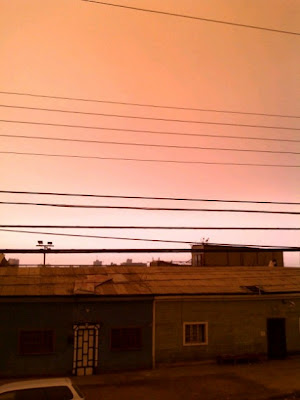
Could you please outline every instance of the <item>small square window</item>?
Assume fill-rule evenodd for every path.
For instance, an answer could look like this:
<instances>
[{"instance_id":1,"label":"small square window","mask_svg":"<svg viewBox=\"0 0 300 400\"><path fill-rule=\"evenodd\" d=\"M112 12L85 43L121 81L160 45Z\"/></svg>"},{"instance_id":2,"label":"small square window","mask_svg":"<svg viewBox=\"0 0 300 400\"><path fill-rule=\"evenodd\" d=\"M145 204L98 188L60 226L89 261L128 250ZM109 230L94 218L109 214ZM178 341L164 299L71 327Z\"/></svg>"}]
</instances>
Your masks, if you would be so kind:
<instances>
[{"instance_id":1,"label":"small square window","mask_svg":"<svg viewBox=\"0 0 300 400\"><path fill-rule=\"evenodd\" d=\"M111 331L111 350L136 350L142 348L142 332L141 328L113 328Z\"/></svg>"},{"instance_id":2,"label":"small square window","mask_svg":"<svg viewBox=\"0 0 300 400\"><path fill-rule=\"evenodd\" d=\"M207 336L207 322L186 322L184 323L183 332L183 344L186 345L205 345L208 343Z\"/></svg>"},{"instance_id":3,"label":"small square window","mask_svg":"<svg viewBox=\"0 0 300 400\"><path fill-rule=\"evenodd\" d=\"M54 332L51 330L42 330L26 331L20 331L19 341L20 345L19 350L20 348L20 354L24 355L37 354L46 354L54 352Z\"/></svg>"}]
</instances>

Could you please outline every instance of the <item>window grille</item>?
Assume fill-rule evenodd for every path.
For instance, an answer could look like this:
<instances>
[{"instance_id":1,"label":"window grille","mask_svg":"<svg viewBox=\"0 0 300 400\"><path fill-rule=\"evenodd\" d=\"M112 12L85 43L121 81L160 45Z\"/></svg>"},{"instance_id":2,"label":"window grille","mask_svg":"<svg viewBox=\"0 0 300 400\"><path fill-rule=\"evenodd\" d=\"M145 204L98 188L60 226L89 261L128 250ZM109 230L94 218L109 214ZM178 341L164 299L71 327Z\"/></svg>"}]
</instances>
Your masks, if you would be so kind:
<instances>
[{"instance_id":1,"label":"window grille","mask_svg":"<svg viewBox=\"0 0 300 400\"><path fill-rule=\"evenodd\" d=\"M20 354L24 355L31 354L46 354L54 352L54 334L53 330L35 330L33 331L21 331L19 338L19 344Z\"/></svg>"},{"instance_id":2,"label":"window grille","mask_svg":"<svg viewBox=\"0 0 300 400\"><path fill-rule=\"evenodd\" d=\"M205 322L195 322L191 323L187 322L189 323L184 323L184 345L196 345L207 344L207 323Z\"/></svg>"},{"instance_id":3,"label":"window grille","mask_svg":"<svg viewBox=\"0 0 300 400\"><path fill-rule=\"evenodd\" d=\"M111 350L134 350L142 348L142 340L141 328L113 328L111 331Z\"/></svg>"}]
</instances>

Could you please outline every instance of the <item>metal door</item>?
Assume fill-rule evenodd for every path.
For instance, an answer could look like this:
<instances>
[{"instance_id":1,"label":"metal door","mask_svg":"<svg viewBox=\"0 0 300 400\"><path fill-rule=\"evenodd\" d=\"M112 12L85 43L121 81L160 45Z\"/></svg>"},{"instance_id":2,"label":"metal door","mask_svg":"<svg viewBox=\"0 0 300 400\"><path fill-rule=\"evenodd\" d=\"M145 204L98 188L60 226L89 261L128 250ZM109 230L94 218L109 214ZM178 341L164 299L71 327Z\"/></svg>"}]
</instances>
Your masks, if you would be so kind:
<instances>
[{"instance_id":1,"label":"metal door","mask_svg":"<svg viewBox=\"0 0 300 400\"><path fill-rule=\"evenodd\" d=\"M73 366L73 375L93 375L94 369L98 363L98 350L99 328L99 324L92 324L86 323L84 324L76 324L73 326L74 332L74 343Z\"/></svg>"},{"instance_id":2,"label":"metal door","mask_svg":"<svg viewBox=\"0 0 300 400\"><path fill-rule=\"evenodd\" d=\"M271 318L267 320L267 328L268 350L268 357L271 359L282 359L286 357L286 337L285 322L285 318Z\"/></svg>"}]
</instances>

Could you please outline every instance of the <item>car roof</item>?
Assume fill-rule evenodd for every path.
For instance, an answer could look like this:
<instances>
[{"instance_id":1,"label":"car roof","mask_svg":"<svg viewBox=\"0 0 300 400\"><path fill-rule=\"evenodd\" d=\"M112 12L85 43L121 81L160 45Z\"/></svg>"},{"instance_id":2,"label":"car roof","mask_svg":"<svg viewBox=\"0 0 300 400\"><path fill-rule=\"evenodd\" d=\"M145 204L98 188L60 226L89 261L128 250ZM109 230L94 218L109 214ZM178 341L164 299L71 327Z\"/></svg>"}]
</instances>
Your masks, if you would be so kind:
<instances>
[{"instance_id":1,"label":"car roof","mask_svg":"<svg viewBox=\"0 0 300 400\"><path fill-rule=\"evenodd\" d=\"M20 381L16 381L2 385L0 387L0 393L16 390L34 388L53 386L61 386L68 385L72 384L70 378L46 378L46 379L24 380Z\"/></svg>"}]
</instances>

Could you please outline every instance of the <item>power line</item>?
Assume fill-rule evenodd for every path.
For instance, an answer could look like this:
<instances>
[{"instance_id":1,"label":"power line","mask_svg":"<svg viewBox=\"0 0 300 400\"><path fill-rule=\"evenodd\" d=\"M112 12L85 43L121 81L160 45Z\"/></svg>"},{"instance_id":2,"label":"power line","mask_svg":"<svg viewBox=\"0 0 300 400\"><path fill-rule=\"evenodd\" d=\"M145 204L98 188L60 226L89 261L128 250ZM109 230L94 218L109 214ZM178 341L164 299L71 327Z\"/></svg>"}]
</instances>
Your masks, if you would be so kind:
<instances>
[{"instance_id":1,"label":"power line","mask_svg":"<svg viewBox=\"0 0 300 400\"><path fill-rule=\"evenodd\" d=\"M179 132L174 132L145 130L137 129L115 128L105 127L82 125L64 124L41 122L28 121L14 120L5 120L1 119L0 122L8 123L25 124L42 126L63 127L70 128L89 129L94 130L115 131L120 132L143 133L147 133L161 135L187 136L196 137L208 137L236 139L243 139L252 140L267 141L286 142L299 143L300 140L290 139L269 138L253 137L245 136L227 135L205 134L198 134Z\"/></svg>"},{"instance_id":2,"label":"power line","mask_svg":"<svg viewBox=\"0 0 300 400\"><path fill-rule=\"evenodd\" d=\"M277 33L293 35L300 35L298 32L288 31L257 26L246 24L237 23L200 17L191 15L187 15L179 13L175 13L157 10L141 8L119 4L115 4L107 2L92 0L81 0L83 1L103 5L115 7L137 11L140 11L154 14L158 14L168 16L184 18L194 20L198 20L206 22L221 24L239 27L259 30L272 32Z\"/></svg>"},{"instance_id":3,"label":"power line","mask_svg":"<svg viewBox=\"0 0 300 400\"><path fill-rule=\"evenodd\" d=\"M194 161L165 160L153 159L141 159L133 158L111 157L88 156L72 155L64 155L44 153L34 153L22 152L4 151L0 151L0 154L21 155L31 156L54 157L68 158L85 159L103 160L120 161L148 162L166 163L181 164L193 164L216 165L241 166L271 167L296 168L300 167L300 165L295 165L273 164L266 164L244 163L218 162Z\"/></svg>"},{"instance_id":4,"label":"power line","mask_svg":"<svg viewBox=\"0 0 300 400\"><path fill-rule=\"evenodd\" d=\"M30 110L50 112L55 112L71 114L85 115L100 116L117 118L121 118L157 121L183 123L188 123L210 125L226 126L245 127L250 128L273 129L289 130L294 131L299 131L300 128L275 126L260 125L252 124L246 124L218 122L211 121L189 120L175 119L152 117L139 116L124 114L98 113L99 112L88 112L72 110L54 109L44 108L40 107L18 106L0 104L0 107L7 108Z\"/></svg>"},{"instance_id":5,"label":"power line","mask_svg":"<svg viewBox=\"0 0 300 400\"><path fill-rule=\"evenodd\" d=\"M42 232L22 230L0 229L0 231L16 233L42 234L45 235L62 236L79 237L88 238L105 239L128 240L142 241L159 242L175 243L188 244L190 245L195 244L200 244L193 241L189 242L185 241L163 240L155 239L127 238L121 237L117 237L90 235L64 234L62 233ZM211 243L211 245L216 245L223 246L224 249L229 246L231 247L231 251L235 251L234 247L236 247L241 251L241 247L248 248L258 248L269 249L271 248L277 250L278 248L283 249L283 247L264 245L243 245L219 244ZM224 250L204 248L205 249L201 249L201 252L213 252L224 251ZM295 247L284 247L285 251L292 251L299 248ZM13 251L5 249L7 250L0 250L0 253L13 253ZM53 253L53 248L47 250ZM119 252L112 249L112 252ZM79 252L85 253L81 249ZM42 251L41 249L36 251L38 252ZM190 249L190 252L193 252L193 249ZM166 253L168 249L164 249ZM110 253L110 250L106 251ZM127 252L125 250L121 252Z\"/></svg>"},{"instance_id":6,"label":"power line","mask_svg":"<svg viewBox=\"0 0 300 400\"><path fill-rule=\"evenodd\" d=\"M138 143L109 141L90 140L82 139L75 139L52 137L39 136L21 135L4 134L0 134L0 137L18 138L22 139L45 140L53 141L74 142L84 143L103 144L115 145L134 146L144 147L167 148L178 149L201 150L226 151L241 152L267 153L274 154L286 154L299 155L300 152L286 151L262 150L248 149L226 148L214 147L192 146L167 145L159 144Z\"/></svg>"},{"instance_id":7,"label":"power line","mask_svg":"<svg viewBox=\"0 0 300 400\"><path fill-rule=\"evenodd\" d=\"M48 250L30 249L0 249L0 253L13 254L40 254L43 252L55 254L63 253L64 254L75 254L106 253L195 253L199 252L199 249L185 248L168 248L170 249L163 248L155 249L151 248L147 249L138 249L134 248L126 249L122 248L108 249L61 249L53 248ZM288 252L300 252L300 247L272 247L264 248L261 246L256 248L252 247L242 247L235 249L230 247L230 252L256 252L260 250L260 249L265 252L281 251ZM201 249L201 252L207 253L214 252L214 253L226 251L226 246L223 246L223 248L219 250L219 249L212 250L210 249Z\"/></svg>"},{"instance_id":8,"label":"power line","mask_svg":"<svg viewBox=\"0 0 300 400\"><path fill-rule=\"evenodd\" d=\"M294 227L224 227L220 226L216 227L186 226L130 226L123 226L91 225L40 225L0 224L0 228L37 228L66 229L132 229L139 230L137 229L150 230L268 230L273 230L277 231L281 230L290 231L300 230L300 228Z\"/></svg>"},{"instance_id":9,"label":"power line","mask_svg":"<svg viewBox=\"0 0 300 400\"><path fill-rule=\"evenodd\" d=\"M59 233L48 232L36 231L20 230L4 229L0 229L0 231L19 233L28 233L32 234L61 236L74 237L86 238L107 239L137 241L157 242L172 243L187 244L191 244L194 242L190 241L183 241L156 239L147 239L137 238L119 237L92 235L75 234Z\"/></svg>"},{"instance_id":10,"label":"power line","mask_svg":"<svg viewBox=\"0 0 300 400\"><path fill-rule=\"evenodd\" d=\"M241 213L253 213L272 214L295 215L299 215L300 212L290 211L281 211L259 210L233 209L214 209L192 208L181 208L159 207L150 207L128 206L118 206L96 205L88 205L70 204L48 203L24 202L20 202L0 201L0 204L7 205L19 205L42 206L50 207L67 208L95 209L121 209L132 210L155 211L176 211L199 212L218 212Z\"/></svg>"},{"instance_id":11,"label":"power line","mask_svg":"<svg viewBox=\"0 0 300 400\"><path fill-rule=\"evenodd\" d=\"M247 115L262 116L272 117L287 118L300 118L300 116L294 115L276 114L253 112L247 112L232 110L222 110L214 109L198 108L178 106L162 105L143 103L125 102L104 100L96 99L78 98L62 96L54 96L42 94L27 93L16 92L0 91L0 94L23 96L63 100L76 101L105 104L122 105L140 107L156 108L165 109L181 110L186 111L209 112L231 114Z\"/></svg>"},{"instance_id":12,"label":"power line","mask_svg":"<svg viewBox=\"0 0 300 400\"><path fill-rule=\"evenodd\" d=\"M13 194L18 194L41 195L48 195L74 197L80 197L103 198L131 199L159 200L183 201L210 202L235 203L261 204L292 205L300 205L300 202L287 202L265 201L244 200L220 199L213 199L191 198L165 197L141 196L132 196L110 195L87 194L77 193L72 193L50 192L24 191L16 191L0 190L0 193Z\"/></svg>"}]
</instances>

